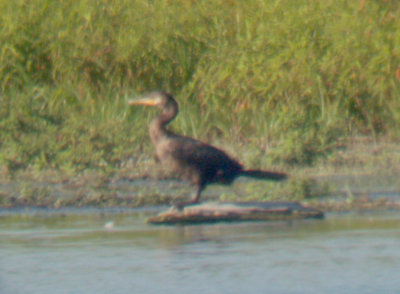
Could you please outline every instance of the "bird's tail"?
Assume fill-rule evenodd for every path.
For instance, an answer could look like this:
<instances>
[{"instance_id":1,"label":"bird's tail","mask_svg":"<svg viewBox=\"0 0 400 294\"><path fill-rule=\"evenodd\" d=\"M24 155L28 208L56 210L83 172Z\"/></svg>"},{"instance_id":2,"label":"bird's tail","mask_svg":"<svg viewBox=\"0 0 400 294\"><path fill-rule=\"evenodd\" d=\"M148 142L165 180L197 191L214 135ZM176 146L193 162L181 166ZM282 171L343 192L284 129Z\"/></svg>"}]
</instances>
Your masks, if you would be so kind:
<instances>
[{"instance_id":1,"label":"bird's tail","mask_svg":"<svg viewBox=\"0 0 400 294\"><path fill-rule=\"evenodd\" d=\"M243 170L240 175L243 176L250 177L258 179L267 179L276 181L280 181L284 180L289 176L285 173L275 172L260 170Z\"/></svg>"}]
</instances>

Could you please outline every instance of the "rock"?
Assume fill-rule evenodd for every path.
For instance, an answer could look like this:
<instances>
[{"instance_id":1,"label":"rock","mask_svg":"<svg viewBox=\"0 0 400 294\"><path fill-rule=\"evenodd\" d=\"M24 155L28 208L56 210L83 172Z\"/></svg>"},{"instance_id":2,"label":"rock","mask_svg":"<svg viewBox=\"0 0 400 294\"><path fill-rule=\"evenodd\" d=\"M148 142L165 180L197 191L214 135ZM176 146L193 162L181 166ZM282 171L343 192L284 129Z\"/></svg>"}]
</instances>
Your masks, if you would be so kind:
<instances>
[{"instance_id":1,"label":"rock","mask_svg":"<svg viewBox=\"0 0 400 294\"><path fill-rule=\"evenodd\" d=\"M288 220L310 218L323 218L323 213L319 210L304 206L296 202L235 202L225 203L208 202L187 206L182 210L173 208L147 220L148 223L155 224L193 224L204 223L225 222L248 221Z\"/></svg>"}]
</instances>

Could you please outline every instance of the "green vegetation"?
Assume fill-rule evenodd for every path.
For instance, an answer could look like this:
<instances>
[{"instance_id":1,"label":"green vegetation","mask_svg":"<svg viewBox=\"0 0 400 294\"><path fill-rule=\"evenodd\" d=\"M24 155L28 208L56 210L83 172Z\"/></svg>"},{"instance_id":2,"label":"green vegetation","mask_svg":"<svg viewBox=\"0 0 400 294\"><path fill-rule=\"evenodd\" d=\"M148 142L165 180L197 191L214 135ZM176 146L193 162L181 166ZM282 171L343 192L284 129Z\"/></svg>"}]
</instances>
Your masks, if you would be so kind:
<instances>
[{"instance_id":1,"label":"green vegetation","mask_svg":"<svg viewBox=\"0 0 400 294\"><path fill-rule=\"evenodd\" d=\"M153 153L147 135L147 124L155 112L141 109L129 109L126 104L127 98L155 89L164 89L173 93L180 102L182 113L172 126L176 131L225 147L229 153L255 168L277 165L314 166L344 148L349 140L357 136L370 137L374 143L382 139L393 142L400 141L400 3L393 1L300 0L232 1L219 0L193 1L136 1L84 0L80 1L17 0L0 2L0 168L8 174L27 169L39 170L57 169L72 173L89 169L112 172L128 166L134 170Z\"/></svg>"}]
</instances>

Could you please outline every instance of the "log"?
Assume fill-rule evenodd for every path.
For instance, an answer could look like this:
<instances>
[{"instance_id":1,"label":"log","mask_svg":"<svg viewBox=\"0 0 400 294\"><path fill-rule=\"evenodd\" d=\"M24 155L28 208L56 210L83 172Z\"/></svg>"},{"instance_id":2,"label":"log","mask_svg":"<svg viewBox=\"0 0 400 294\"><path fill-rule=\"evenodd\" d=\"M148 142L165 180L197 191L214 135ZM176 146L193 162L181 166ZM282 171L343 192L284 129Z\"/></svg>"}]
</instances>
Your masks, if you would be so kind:
<instances>
[{"instance_id":1,"label":"log","mask_svg":"<svg viewBox=\"0 0 400 294\"><path fill-rule=\"evenodd\" d=\"M193 224L223 222L254 221L289 220L311 218L323 218L323 212L313 208L304 206L297 202L230 202L226 203L208 202L187 206L180 210L173 208L148 219L147 222L153 224Z\"/></svg>"}]
</instances>

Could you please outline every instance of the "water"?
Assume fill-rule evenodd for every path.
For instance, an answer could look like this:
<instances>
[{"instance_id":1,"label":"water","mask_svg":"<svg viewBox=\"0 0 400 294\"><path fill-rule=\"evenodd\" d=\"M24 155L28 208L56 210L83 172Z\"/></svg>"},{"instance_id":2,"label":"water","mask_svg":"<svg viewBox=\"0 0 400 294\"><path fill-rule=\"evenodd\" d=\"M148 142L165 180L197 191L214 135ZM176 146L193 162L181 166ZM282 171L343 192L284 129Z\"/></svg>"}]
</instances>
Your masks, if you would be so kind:
<instances>
[{"instance_id":1,"label":"water","mask_svg":"<svg viewBox=\"0 0 400 294\"><path fill-rule=\"evenodd\" d=\"M400 267L400 213L394 212L359 214L328 214L324 220L313 220L290 222L273 222L180 226L158 226L146 225L143 221L155 211L106 211L76 210L53 213L39 210L32 213L0 213L0 294L27 293L33 294L118 293L329 293L400 293L399 271Z\"/></svg>"}]
</instances>

